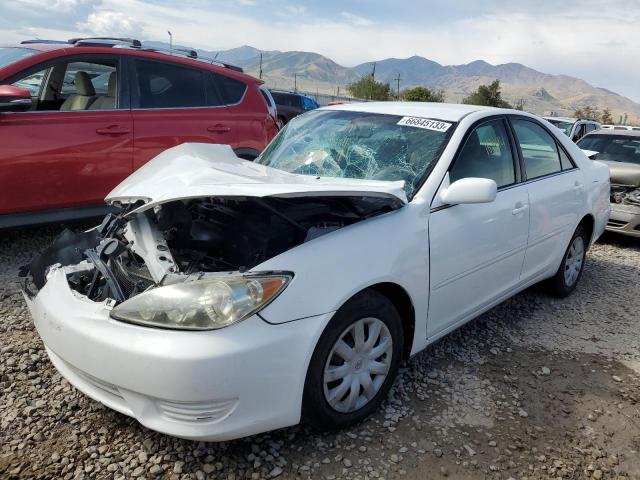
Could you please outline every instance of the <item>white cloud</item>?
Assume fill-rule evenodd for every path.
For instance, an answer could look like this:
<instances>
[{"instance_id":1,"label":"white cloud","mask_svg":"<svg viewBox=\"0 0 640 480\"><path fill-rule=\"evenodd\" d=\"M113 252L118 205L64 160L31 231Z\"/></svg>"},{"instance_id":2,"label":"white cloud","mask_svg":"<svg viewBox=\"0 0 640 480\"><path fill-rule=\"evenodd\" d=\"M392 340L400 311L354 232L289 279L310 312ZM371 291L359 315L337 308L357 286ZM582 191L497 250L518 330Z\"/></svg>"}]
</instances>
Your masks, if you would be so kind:
<instances>
[{"instance_id":1,"label":"white cloud","mask_svg":"<svg viewBox=\"0 0 640 480\"><path fill-rule=\"evenodd\" d=\"M89 15L86 21L77 23L78 28L92 35L103 36L136 36L140 33L141 27L140 23L130 16L116 11L105 10L105 11L94 12Z\"/></svg>"},{"instance_id":2,"label":"white cloud","mask_svg":"<svg viewBox=\"0 0 640 480\"><path fill-rule=\"evenodd\" d=\"M357 15L344 11L339 15L343 18L349 23L355 26L369 26L374 24L374 22L362 16Z\"/></svg>"},{"instance_id":3,"label":"white cloud","mask_svg":"<svg viewBox=\"0 0 640 480\"><path fill-rule=\"evenodd\" d=\"M458 64L480 59L493 63L519 62L544 72L580 76L593 84L624 93L640 100L637 86L640 82L640 42L635 41L640 20L640 3L636 0L620 0L615 8L602 0L564 0L562 8L542 2L534 8L523 0L494 0L491 7L483 5L482 11L495 12L477 15L477 3L463 0L447 11L446 18L415 17L407 16L402 22L392 16L380 19L366 2L343 3L353 5L341 13L330 12L320 15L316 6L312 12L304 5L285 3L266 14L261 2L238 13L227 6L256 0L217 1L213 9L209 0L186 0L159 3L147 0L8 0L34 6L28 27L12 26L7 22L0 32L0 42L29 36L55 34L55 29L31 19L40 11L34 5L83 5L82 9L75 10L67 16L58 16L55 28L73 30L75 22L77 32L61 38L82 34L134 36L143 40L165 40L167 28L172 31L175 43L211 50L225 49L247 44L266 50L298 50L319 52L346 66L388 57L406 57L417 54L444 64ZM90 3L100 1L99 5L89 10ZM411 3L406 9L419 7Z\"/></svg>"},{"instance_id":4,"label":"white cloud","mask_svg":"<svg viewBox=\"0 0 640 480\"><path fill-rule=\"evenodd\" d=\"M13 0L13 3L28 8L33 8L43 10L61 12L68 12L87 2L87 0Z\"/></svg>"}]
</instances>

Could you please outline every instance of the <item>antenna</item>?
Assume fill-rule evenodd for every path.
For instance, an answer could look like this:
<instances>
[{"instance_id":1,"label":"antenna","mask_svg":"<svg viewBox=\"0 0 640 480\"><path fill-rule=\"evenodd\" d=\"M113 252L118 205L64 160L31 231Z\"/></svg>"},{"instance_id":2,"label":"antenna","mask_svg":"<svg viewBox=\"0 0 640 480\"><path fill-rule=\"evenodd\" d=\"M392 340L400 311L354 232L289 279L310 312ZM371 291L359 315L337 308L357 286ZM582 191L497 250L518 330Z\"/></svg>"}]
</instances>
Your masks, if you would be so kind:
<instances>
[{"instance_id":1,"label":"antenna","mask_svg":"<svg viewBox=\"0 0 640 480\"><path fill-rule=\"evenodd\" d=\"M172 44L172 32L168 30L167 33L168 33L170 42L169 41L170 49L173 49Z\"/></svg>"}]
</instances>

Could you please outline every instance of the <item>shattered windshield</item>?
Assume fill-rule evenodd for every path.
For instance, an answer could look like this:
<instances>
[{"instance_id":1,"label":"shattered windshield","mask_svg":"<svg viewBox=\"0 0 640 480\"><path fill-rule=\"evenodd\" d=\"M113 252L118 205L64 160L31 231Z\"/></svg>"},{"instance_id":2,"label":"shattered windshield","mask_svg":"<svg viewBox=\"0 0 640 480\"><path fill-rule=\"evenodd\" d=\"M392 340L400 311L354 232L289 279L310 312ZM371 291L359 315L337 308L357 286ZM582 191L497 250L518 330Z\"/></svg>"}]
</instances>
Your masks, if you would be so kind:
<instances>
[{"instance_id":1,"label":"shattered windshield","mask_svg":"<svg viewBox=\"0 0 640 480\"><path fill-rule=\"evenodd\" d=\"M407 197L411 198L442 152L453 130L453 124L431 119L335 110L320 110L302 115L290 121L255 162L291 173L313 176L392 181L404 180Z\"/></svg>"}]
</instances>

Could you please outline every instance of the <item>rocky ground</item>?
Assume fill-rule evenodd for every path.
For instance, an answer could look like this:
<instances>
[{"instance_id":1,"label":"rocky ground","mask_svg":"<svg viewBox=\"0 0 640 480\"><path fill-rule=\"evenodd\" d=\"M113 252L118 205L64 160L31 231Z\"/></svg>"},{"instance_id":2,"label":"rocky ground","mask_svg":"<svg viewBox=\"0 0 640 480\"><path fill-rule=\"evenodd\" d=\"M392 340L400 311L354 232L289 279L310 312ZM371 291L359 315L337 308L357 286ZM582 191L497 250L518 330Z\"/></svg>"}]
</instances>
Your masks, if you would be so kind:
<instances>
[{"instance_id":1,"label":"rocky ground","mask_svg":"<svg viewBox=\"0 0 640 480\"><path fill-rule=\"evenodd\" d=\"M16 269L53 239L60 226L0 233L0 478L112 478L227 479L256 478L371 479L489 478L640 479L640 242L608 235L589 252L587 267L578 290L568 299L556 300L534 289L522 293L434 345L405 364L389 397L380 412L357 427L336 433L318 434L301 425L237 441L216 444L185 441L158 434L80 394L53 369L31 322L20 292Z\"/></svg>"}]
</instances>

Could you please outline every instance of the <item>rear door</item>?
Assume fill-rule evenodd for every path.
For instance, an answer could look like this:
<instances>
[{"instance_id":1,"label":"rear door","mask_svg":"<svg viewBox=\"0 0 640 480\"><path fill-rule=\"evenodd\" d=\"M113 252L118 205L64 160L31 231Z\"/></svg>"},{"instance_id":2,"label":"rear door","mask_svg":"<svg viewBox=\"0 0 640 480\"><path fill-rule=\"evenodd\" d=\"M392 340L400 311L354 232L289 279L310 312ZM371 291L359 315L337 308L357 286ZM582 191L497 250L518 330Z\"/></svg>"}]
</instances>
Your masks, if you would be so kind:
<instances>
[{"instance_id":1,"label":"rear door","mask_svg":"<svg viewBox=\"0 0 640 480\"><path fill-rule=\"evenodd\" d=\"M212 72L176 63L140 58L131 58L132 82L132 113L135 131L134 150L134 169L139 167L166 149L187 142L198 142L226 144L236 147L237 123L230 116Z\"/></svg>"},{"instance_id":2,"label":"rear door","mask_svg":"<svg viewBox=\"0 0 640 480\"><path fill-rule=\"evenodd\" d=\"M34 104L32 110L26 112L0 113L0 214L19 213L103 204L104 196L132 172L133 126L126 92L124 88L122 62L118 55L74 55L34 66L1 82L29 87ZM85 85L86 108L78 109L60 110L65 100L79 91L73 81L78 71L87 73L92 85ZM94 101L107 93L105 86L111 74L115 75L116 95L108 108L97 110L89 108Z\"/></svg>"},{"instance_id":3,"label":"rear door","mask_svg":"<svg viewBox=\"0 0 640 480\"><path fill-rule=\"evenodd\" d=\"M563 148L551 133L539 123L532 119L520 117L511 120L517 144L523 161L524 175L529 193L530 207L530 231L522 276L526 279L532 279L557 267L557 263L564 252L575 227L579 220L578 215L586 201L586 191L582 172L574 164Z\"/></svg>"}]
</instances>

